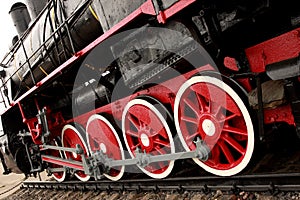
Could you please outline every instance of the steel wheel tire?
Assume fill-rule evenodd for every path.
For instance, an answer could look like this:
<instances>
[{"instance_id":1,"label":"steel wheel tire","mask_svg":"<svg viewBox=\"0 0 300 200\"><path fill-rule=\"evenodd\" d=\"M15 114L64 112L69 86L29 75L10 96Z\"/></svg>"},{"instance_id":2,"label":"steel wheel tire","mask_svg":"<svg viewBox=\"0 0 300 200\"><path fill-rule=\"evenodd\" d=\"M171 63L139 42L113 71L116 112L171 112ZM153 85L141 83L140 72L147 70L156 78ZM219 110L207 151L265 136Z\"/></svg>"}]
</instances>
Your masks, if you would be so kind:
<instances>
[{"instance_id":1,"label":"steel wheel tire","mask_svg":"<svg viewBox=\"0 0 300 200\"><path fill-rule=\"evenodd\" d=\"M221 176L229 176L237 174L245 168L249 162L252 156L254 148L254 132L253 125L248 108L240 96L243 92L237 87L234 89L240 90L239 94L229 85L218 78L206 75L202 76L195 76L185 82L179 90L176 96L174 107L174 118L176 128L183 146L187 152L196 149L193 143L197 137L204 141L211 148L211 157L206 161L201 161L194 157L194 161L208 172ZM235 82L231 82L233 86Z\"/></svg>"}]
</instances>

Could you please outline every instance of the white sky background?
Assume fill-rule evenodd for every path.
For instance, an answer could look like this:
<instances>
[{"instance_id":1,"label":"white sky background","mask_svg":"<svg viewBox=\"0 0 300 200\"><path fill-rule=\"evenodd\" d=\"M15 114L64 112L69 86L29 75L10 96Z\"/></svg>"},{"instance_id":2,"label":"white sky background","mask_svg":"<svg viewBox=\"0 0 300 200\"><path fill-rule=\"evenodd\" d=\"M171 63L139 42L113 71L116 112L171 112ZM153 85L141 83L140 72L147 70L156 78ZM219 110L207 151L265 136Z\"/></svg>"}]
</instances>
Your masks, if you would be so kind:
<instances>
[{"instance_id":1,"label":"white sky background","mask_svg":"<svg viewBox=\"0 0 300 200\"><path fill-rule=\"evenodd\" d=\"M11 18L9 14L10 9L13 4L17 2L23 2L24 4L24 0L1 0L0 7L0 62L1 62L4 56L8 51L10 46L11 46L12 39L16 34L17 36L17 32L14 26Z\"/></svg>"}]
</instances>

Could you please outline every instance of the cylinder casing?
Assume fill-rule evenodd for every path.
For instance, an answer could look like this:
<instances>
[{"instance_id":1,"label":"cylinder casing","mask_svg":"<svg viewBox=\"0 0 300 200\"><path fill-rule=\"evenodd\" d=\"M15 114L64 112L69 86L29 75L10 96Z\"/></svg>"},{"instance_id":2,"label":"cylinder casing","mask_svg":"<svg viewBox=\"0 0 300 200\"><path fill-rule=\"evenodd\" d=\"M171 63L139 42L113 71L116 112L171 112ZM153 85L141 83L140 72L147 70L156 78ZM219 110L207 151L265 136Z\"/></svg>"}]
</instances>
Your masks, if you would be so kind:
<instances>
[{"instance_id":1,"label":"cylinder casing","mask_svg":"<svg viewBox=\"0 0 300 200\"><path fill-rule=\"evenodd\" d=\"M26 0L26 5L27 3L28 8L31 18L31 19L35 19L40 13L47 4L48 1L46 0Z\"/></svg>"},{"instance_id":2,"label":"cylinder casing","mask_svg":"<svg viewBox=\"0 0 300 200\"><path fill-rule=\"evenodd\" d=\"M19 2L14 4L13 5L10 10L9 13L11 15L14 25L15 26L17 31L19 35L21 35L26 31L31 20L29 13L25 4Z\"/></svg>"}]
</instances>

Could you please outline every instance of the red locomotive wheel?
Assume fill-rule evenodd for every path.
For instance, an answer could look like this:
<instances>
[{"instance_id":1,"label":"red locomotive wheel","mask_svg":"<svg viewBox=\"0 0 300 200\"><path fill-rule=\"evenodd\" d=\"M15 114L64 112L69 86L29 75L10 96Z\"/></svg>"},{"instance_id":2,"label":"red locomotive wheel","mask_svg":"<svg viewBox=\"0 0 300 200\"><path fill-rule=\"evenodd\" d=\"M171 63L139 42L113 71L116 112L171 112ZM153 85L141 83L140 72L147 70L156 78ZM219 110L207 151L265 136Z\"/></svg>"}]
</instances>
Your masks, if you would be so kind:
<instances>
[{"instance_id":1,"label":"red locomotive wheel","mask_svg":"<svg viewBox=\"0 0 300 200\"><path fill-rule=\"evenodd\" d=\"M86 127L88 147L90 152L92 153L100 150L104 153L110 158L117 160L124 160L125 158L123 147L117 132L111 123L104 117L100 115L96 114L90 117L87 123L87 127ZM116 181L122 177L124 173L125 166L121 166L119 167L115 167L111 169L108 174L104 174L104 176L111 180Z\"/></svg>"},{"instance_id":2,"label":"red locomotive wheel","mask_svg":"<svg viewBox=\"0 0 300 200\"><path fill-rule=\"evenodd\" d=\"M83 134L80 133L74 126L70 125L65 125L62 131L62 137L61 135L62 141L62 145L63 147L76 148L76 144L78 144L83 148L85 155L88 155L89 154L87 146L85 141L83 138ZM65 151L65 156L67 159L71 159L77 161L82 161L81 155L78 154ZM83 171L77 171L76 170L75 175L80 181L88 181L90 178L90 176L85 174Z\"/></svg>"},{"instance_id":3,"label":"red locomotive wheel","mask_svg":"<svg viewBox=\"0 0 300 200\"><path fill-rule=\"evenodd\" d=\"M64 172L53 172L53 174L52 174L55 180L59 182L63 182L66 178L66 170L62 171ZM64 158L64 155L62 151L52 150L51 153L51 155L56 157L63 158ZM62 168L63 166L58 165L50 163L50 167L55 169L56 168ZM61 146L57 140L54 141L55 145L56 146Z\"/></svg>"},{"instance_id":4,"label":"red locomotive wheel","mask_svg":"<svg viewBox=\"0 0 300 200\"><path fill-rule=\"evenodd\" d=\"M229 176L237 174L245 168L249 162L254 149L254 133L252 121L250 115L246 106L241 98L235 90L223 81L217 78L209 76L195 76L184 83L179 90L175 99L174 112L175 125L181 141L186 151L190 151L196 149L195 142L198 137L205 142L211 150L210 156L208 160L203 162L194 157L195 162L207 171L214 174L222 176ZM236 90L242 90L237 87Z\"/></svg>"},{"instance_id":5,"label":"red locomotive wheel","mask_svg":"<svg viewBox=\"0 0 300 200\"><path fill-rule=\"evenodd\" d=\"M127 104L123 112L122 119L122 127L123 135L125 139L125 143L128 150L132 158L136 157L136 152L137 148L142 152L152 155L161 155L175 153L175 148L174 143L171 132L166 120L156 107L147 101L142 99L134 99ZM168 161L151 163L144 167L138 166L144 173L153 178L164 178L170 174L173 168L174 164L174 160Z\"/></svg>"}]
</instances>

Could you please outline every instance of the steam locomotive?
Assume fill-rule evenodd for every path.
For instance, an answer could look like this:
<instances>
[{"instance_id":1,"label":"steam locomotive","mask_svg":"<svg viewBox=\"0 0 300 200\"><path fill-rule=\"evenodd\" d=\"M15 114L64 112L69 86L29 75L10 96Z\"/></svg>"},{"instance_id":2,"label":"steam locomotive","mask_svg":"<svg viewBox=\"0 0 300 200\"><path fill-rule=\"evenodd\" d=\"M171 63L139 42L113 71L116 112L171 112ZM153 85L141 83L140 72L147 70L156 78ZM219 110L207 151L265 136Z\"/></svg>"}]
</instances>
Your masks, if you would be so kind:
<instances>
[{"instance_id":1,"label":"steam locomotive","mask_svg":"<svg viewBox=\"0 0 300 200\"><path fill-rule=\"evenodd\" d=\"M142 172L153 178L164 178L171 174L177 160L193 159L204 171L220 176L231 176L239 173L247 167L253 156L255 144L262 142L268 125L281 123L294 127L296 135L300 133L299 94L300 11L295 1L255 0L234 1L200 0L84 0L27 0L27 5L18 2L12 6L10 12L19 35L14 38L10 50L3 58L0 71L1 151L5 159L5 163L14 173L35 174L45 170L58 181L63 181L72 175L83 181L105 177L114 181L120 180L125 173Z\"/></svg>"}]
</instances>

